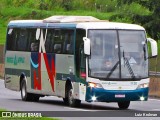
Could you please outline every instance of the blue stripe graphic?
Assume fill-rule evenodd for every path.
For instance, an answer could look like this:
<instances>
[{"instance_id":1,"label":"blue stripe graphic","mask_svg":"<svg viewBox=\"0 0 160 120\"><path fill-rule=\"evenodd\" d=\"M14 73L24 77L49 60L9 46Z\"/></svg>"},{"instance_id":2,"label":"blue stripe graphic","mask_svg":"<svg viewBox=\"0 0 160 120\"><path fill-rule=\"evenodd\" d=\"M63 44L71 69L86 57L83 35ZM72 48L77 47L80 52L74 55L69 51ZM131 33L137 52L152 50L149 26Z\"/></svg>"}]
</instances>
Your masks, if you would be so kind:
<instances>
[{"instance_id":1,"label":"blue stripe graphic","mask_svg":"<svg viewBox=\"0 0 160 120\"><path fill-rule=\"evenodd\" d=\"M32 60L32 58L30 58L30 61L32 65L34 68L38 68L39 64L35 64Z\"/></svg>"}]
</instances>

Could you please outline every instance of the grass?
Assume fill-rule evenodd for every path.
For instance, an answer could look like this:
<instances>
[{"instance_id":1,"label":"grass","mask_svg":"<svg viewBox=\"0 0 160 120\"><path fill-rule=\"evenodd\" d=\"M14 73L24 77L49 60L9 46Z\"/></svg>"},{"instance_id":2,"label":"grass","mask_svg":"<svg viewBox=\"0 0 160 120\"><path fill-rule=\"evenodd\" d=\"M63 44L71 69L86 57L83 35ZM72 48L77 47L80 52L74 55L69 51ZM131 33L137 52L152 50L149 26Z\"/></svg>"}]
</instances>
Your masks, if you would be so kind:
<instances>
[{"instance_id":1,"label":"grass","mask_svg":"<svg viewBox=\"0 0 160 120\"><path fill-rule=\"evenodd\" d=\"M6 111L6 109L4 109L0 108L0 111Z\"/></svg>"}]
</instances>

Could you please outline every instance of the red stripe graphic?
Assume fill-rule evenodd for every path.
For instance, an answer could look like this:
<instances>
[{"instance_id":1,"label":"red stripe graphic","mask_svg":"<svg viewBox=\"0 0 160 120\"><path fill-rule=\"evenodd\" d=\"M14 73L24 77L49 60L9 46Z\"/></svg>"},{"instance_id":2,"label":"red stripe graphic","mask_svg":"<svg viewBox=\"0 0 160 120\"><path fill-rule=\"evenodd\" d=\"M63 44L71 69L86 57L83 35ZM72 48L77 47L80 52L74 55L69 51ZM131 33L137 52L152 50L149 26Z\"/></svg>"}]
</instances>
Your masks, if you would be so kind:
<instances>
[{"instance_id":1,"label":"red stripe graphic","mask_svg":"<svg viewBox=\"0 0 160 120\"><path fill-rule=\"evenodd\" d=\"M54 82L56 72L55 67L54 60L52 57L51 64L51 70L50 68L48 60L47 55L46 53L43 53L44 58L47 71L50 81L52 87L53 93L55 89L54 86L55 83Z\"/></svg>"}]
</instances>

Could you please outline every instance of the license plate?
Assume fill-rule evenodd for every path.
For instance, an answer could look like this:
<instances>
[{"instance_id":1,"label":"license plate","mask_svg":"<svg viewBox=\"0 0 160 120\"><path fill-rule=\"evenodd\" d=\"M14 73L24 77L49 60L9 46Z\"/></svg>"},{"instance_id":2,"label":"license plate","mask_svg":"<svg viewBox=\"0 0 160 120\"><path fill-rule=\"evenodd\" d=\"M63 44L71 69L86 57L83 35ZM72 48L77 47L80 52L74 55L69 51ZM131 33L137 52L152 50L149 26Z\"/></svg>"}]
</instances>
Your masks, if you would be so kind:
<instances>
[{"instance_id":1,"label":"license plate","mask_svg":"<svg viewBox=\"0 0 160 120\"><path fill-rule=\"evenodd\" d=\"M114 96L116 97L114 98L125 98L125 94L118 94Z\"/></svg>"}]
</instances>

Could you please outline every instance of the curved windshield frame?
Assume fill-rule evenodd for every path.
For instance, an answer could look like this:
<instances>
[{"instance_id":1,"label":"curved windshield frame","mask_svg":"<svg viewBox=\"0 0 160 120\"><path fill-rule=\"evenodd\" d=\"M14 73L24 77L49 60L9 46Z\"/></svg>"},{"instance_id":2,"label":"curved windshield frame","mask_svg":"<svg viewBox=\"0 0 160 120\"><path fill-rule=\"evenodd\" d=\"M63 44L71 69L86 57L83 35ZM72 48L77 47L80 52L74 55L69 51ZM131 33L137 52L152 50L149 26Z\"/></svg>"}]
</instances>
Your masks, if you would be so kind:
<instances>
[{"instance_id":1,"label":"curved windshield frame","mask_svg":"<svg viewBox=\"0 0 160 120\"><path fill-rule=\"evenodd\" d=\"M88 30L88 37L91 41L91 55L89 56L88 63L88 71L88 76L91 77L107 80L111 80L124 79L130 80L134 79L134 80L148 77L148 61L146 58L148 58L145 32L144 31L132 30ZM133 57L128 57L130 55Z\"/></svg>"}]
</instances>

